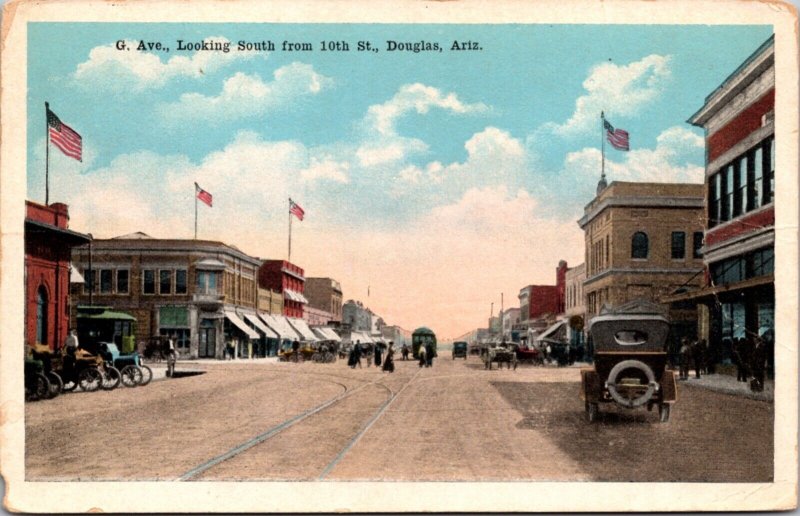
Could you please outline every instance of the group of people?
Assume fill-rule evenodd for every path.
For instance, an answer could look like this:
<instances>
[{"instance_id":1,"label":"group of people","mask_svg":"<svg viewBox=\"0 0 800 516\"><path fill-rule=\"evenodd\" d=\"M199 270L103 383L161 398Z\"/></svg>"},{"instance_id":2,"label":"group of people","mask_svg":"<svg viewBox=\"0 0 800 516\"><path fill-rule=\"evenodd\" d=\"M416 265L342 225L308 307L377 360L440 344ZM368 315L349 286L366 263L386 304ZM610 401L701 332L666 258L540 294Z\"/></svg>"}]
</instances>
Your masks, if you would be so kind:
<instances>
[{"instance_id":1,"label":"group of people","mask_svg":"<svg viewBox=\"0 0 800 516\"><path fill-rule=\"evenodd\" d=\"M418 351L419 367L432 367L433 359L437 356L436 351L433 342L430 340L426 340L424 344L420 343Z\"/></svg>"},{"instance_id":2,"label":"group of people","mask_svg":"<svg viewBox=\"0 0 800 516\"><path fill-rule=\"evenodd\" d=\"M679 364L680 380L687 380L689 376L689 369L693 366L696 378L701 378L701 374L715 374L717 365L722 360L723 348L729 349L732 360L737 370L737 381L746 382L752 380L750 384L752 390L758 391L763 390L769 356L768 344L765 338L758 336L751 336L746 338L726 339L723 344L708 344L704 338L692 342L686 337L682 338L679 353Z\"/></svg>"},{"instance_id":3,"label":"group of people","mask_svg":"<svg viewBox=\"0 0 800 516\"><path fill-rule=\"evenodd\" d=\"M368 368L373 362L376 367L381 367L382 371L391 373L394 372L394 351L393 342L389 340L386 350L385 358L383 355L384 348L381 344L376 344L371 359L366 353L365 347L358 340L353 344L348 356L348 365L352 368L362 368L361 358L366 355L366 361Z\"/></svg>"}]
</instances>

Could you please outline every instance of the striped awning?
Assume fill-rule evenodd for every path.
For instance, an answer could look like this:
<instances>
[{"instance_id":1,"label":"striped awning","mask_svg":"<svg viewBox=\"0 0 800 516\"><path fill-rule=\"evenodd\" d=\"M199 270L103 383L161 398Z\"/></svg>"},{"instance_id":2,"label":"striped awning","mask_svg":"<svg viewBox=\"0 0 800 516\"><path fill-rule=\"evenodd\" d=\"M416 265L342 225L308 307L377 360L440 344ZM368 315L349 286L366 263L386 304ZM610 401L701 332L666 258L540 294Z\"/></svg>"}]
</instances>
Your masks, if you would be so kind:
<instances>
[{"instance_id":1,"label":"striped awning","mask_svg":"<svg viewBox=\"0 0 800 516\"><path fill-rule=\"evenodd\" d=\"M252 324L268 338L279 338L279 335L275 331L271 329L259 319L259 317L254 314L245 313L243 317Z\"/></svg>"},{"instance_id":2,"label":"striped awning","mask_svg":"<svg viewBox=\"0 0 800 516\"><path fill-rule=\"evenodd\" d=\"M301 337L288 323L285 317L278 315L274 315L262 313L259 313L259 315L269 327L275 331L279 335L281 339L295 340Z\"/></svg>"},{"instance_id":3,"label":"striped awning","mask_svg":"<svg viewBox=\"0 0 800 516\"><path fill-rule=\"evenodd\" d=\"M296 318L288 318L289 322L296 331L301 334L302 340L306 341L315 342L319 340L314 333L310 328L305 320Z\"/></svg>"},{"instance_id":4,"label":"striped awning","mask_svg":"<svg viewBox=\"0 0 800 516\"><path fill-rule=\"evenodd\" d=\"M341 339L332 328L328 327L313 327L312 330L319 336L321 340L325 340L337 342L341 342Z\"/></svg>"},{"instance_id":5,"label":"striped awning","mask_svg":"<svg viewBox=\"0 0 800 516\"><path fill-rule=\"evenodd\" d=\"M244 333L251 339L257 339L261 337L243 321L241 320L235 312L226 309L225 314L225 318L229 320L232 324Z\"/></svg>"},{"instance_id":6,"label":"striped awning","mask_svg":"<svg viewBox=\"0 0 800 516\"><path fill-rule=\"evenodd\" d=\"M305 304L309 304L307 298L302 294L293 290L289 289L284 289L284 293L289 300Z\"/></svg>"}]
</instances>

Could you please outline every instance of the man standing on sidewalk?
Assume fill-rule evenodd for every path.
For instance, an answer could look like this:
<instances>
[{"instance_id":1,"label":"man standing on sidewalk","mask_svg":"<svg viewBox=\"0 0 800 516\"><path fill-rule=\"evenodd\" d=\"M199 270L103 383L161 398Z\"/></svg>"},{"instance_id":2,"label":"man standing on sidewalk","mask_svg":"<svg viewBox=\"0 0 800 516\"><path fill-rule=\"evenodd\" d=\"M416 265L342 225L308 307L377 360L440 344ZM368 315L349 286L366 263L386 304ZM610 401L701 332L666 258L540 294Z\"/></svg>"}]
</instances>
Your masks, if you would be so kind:
<instances>
[{"instance_id":1,"label":"man standing on sidewalk","mask_svg":"<svg viewBox=\"0 0 800 516\"><path fill-rule=\"evenodd\" d=\"M679 350L679 360L680 376L680 380L688 380L689 372L689 363L690 359L691 351L689 343L688 338L684 337L681 340L681 346Z\"/></svg>"},{"instance_id":2,"label":"man standing on sidewalk","mask_svg":"<svg viewBox=\"0 0 800 516\"><path fill-rule=\"evenodd\" d=\"M696 376L696 380L701 378L701 370L703 366L703 341L695 341L692 345L692 354Z\"/></svg>"}]
</instances>

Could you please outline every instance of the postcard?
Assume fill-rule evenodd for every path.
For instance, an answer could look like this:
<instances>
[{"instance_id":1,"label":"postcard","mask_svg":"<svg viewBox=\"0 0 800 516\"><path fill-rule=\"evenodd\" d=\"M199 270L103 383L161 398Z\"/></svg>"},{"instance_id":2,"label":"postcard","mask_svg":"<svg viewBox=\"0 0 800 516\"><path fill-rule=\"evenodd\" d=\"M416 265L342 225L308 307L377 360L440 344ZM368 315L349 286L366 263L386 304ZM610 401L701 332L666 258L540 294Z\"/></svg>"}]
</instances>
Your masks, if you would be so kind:
<instances>
[{"instance_id":1,"label":"postcard","mask_svg":"<svg viewBox=\"0 0 800 516\"><path fill-rule=\"evenodd\" d=\"M256 1L20 2L5 5L2 36L0 363L2 414L0 461L9 512L483 512L785 510L797 505L798 53L796 9L783 2L679 1L408 2Z\"/></svg>"}]
</instances>

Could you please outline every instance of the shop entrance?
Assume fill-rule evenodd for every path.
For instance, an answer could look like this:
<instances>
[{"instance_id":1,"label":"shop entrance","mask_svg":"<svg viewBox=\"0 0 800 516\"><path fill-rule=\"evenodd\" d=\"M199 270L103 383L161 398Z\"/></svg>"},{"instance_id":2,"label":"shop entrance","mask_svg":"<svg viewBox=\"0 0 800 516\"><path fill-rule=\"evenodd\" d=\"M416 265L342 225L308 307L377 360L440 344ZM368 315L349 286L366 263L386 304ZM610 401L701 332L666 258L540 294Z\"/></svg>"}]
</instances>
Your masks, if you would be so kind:
<instances>
[{"instance_id":1,"label":"shop entrance","mask_svg":"<svg viewBox=\"0 0 800 516\"><path fill-rule=\"evenodd\" d=\"M213 320L203 319L200 325L199 336L199 343L198 356L201 358L212 358L216 356L216 329Z\"/></svg>"}]
</instances>

